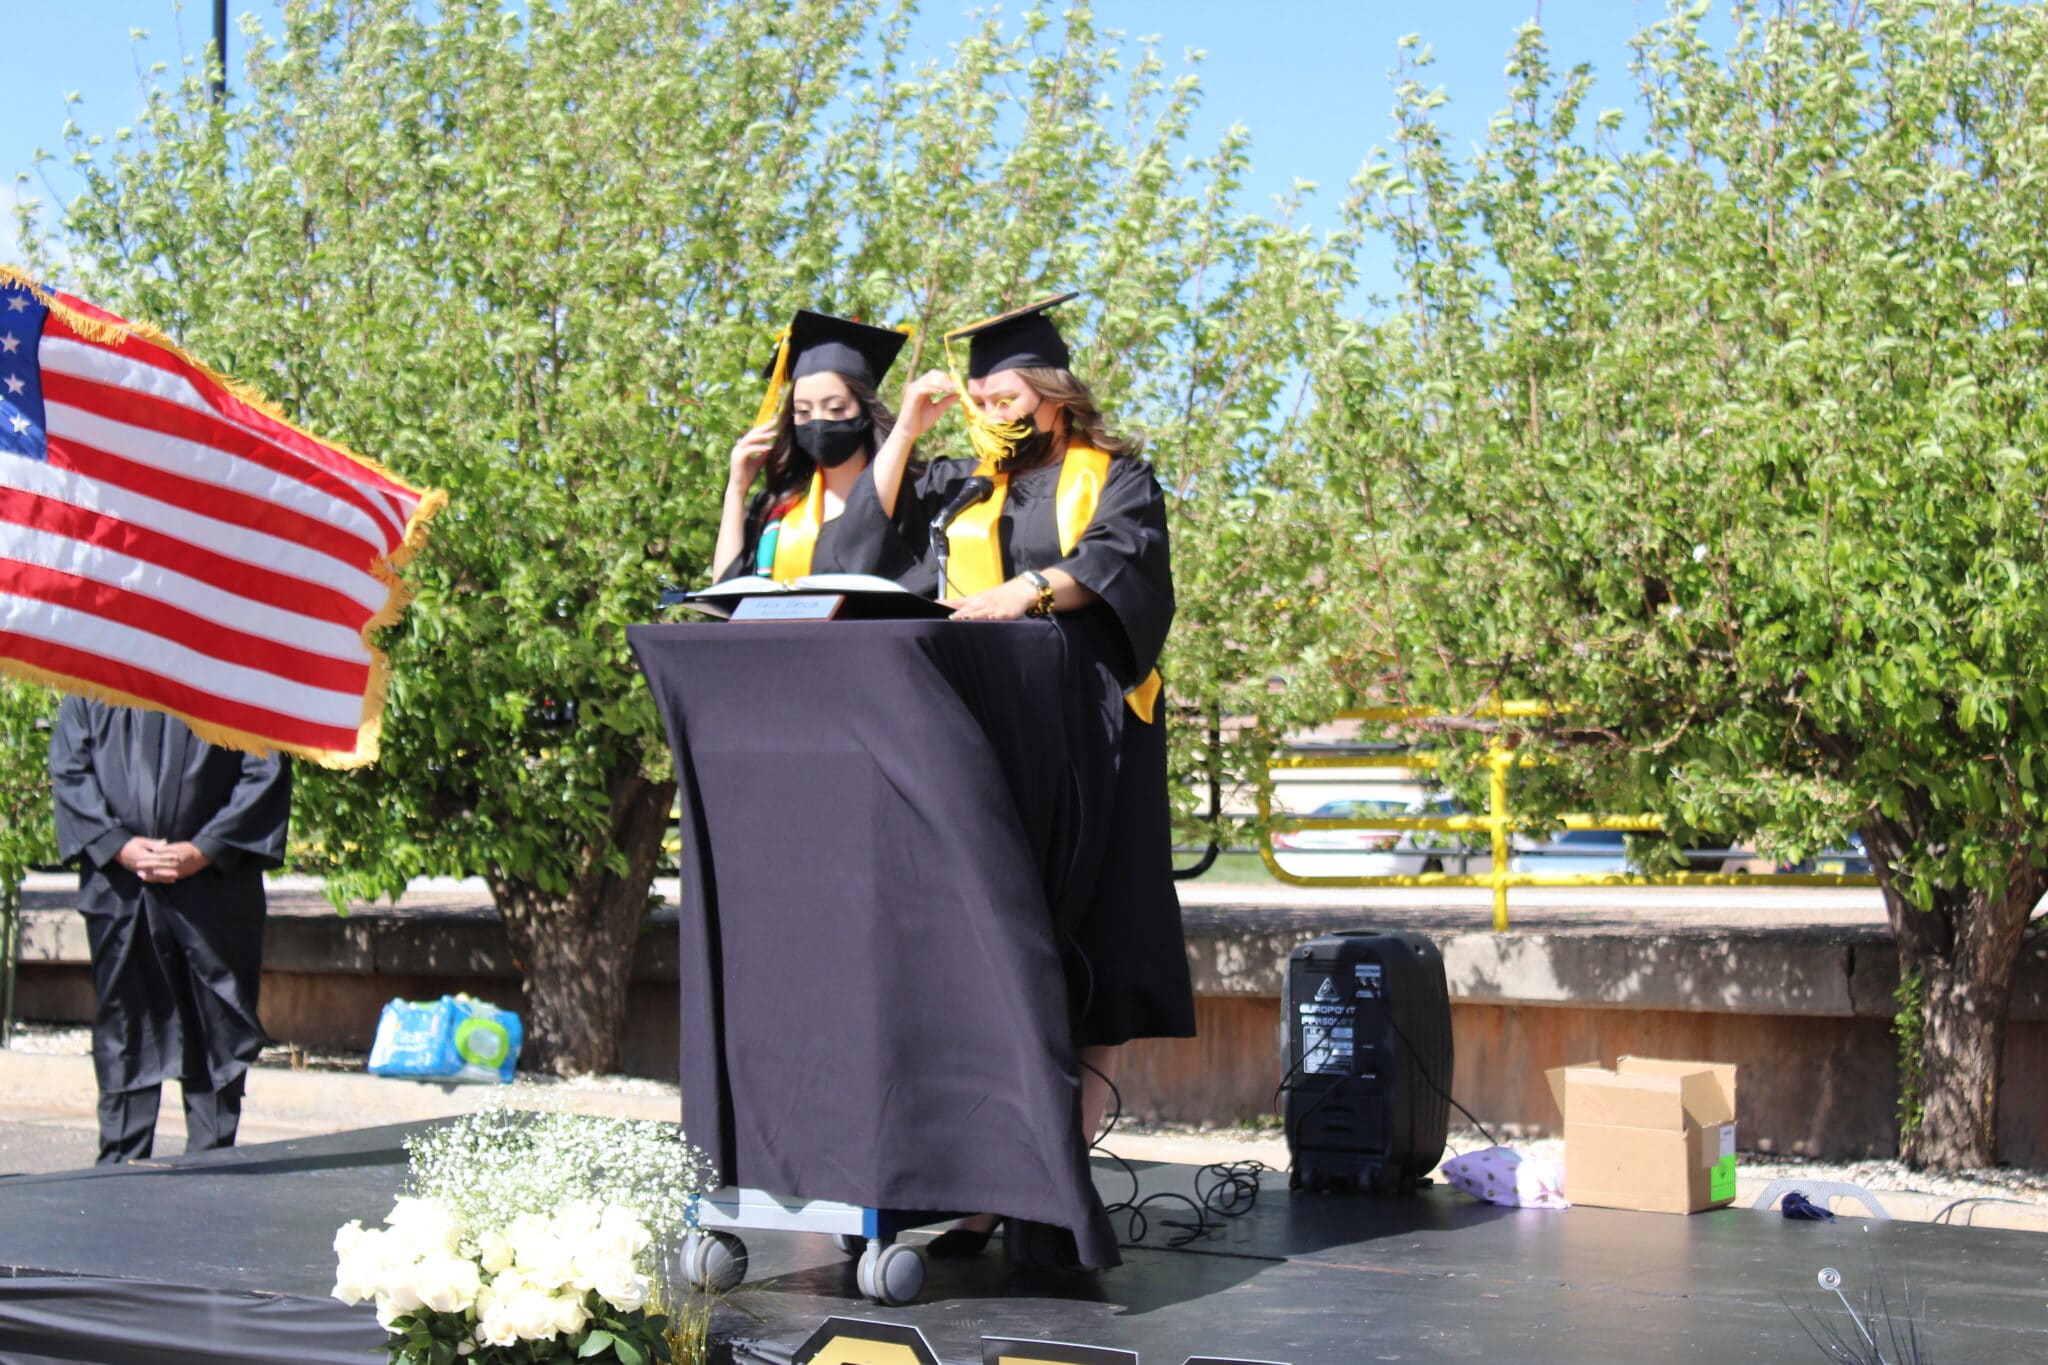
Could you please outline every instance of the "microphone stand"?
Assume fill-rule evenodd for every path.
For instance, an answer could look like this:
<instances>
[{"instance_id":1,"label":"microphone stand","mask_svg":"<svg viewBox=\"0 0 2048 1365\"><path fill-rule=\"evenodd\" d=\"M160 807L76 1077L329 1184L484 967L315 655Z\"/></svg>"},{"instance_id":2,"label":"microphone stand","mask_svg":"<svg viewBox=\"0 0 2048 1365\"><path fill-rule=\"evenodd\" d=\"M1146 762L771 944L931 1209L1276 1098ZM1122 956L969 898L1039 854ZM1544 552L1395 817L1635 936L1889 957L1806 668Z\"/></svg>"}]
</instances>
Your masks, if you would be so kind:
<instances>
[{"instance_id":1,"label":"microphone stand","mask_svg":"<svg viewBox=\"0 0 2048 1365\"><path fill-rule=\"evenodd\" d=\"M987 500L995 491L994 480L978 475L967 480L948 505L941 509L930 525L932 545L939 572L938 597L943 599L951 588L949 571L950 555L949 530L954 521L969 508Z\"/></svg>"},{"instance_id":2,"label":"microphone stand","mask_svg":"<svg viewBox=\"0 0 2048 1365\"><path fill-rule=\"evenodd\" d=\"M950 553L949 532L944 520L935 520L931 527L932 542L939 575L937 597L943 599L948 595L950 586L949 569Z\"/></svg>"}]
</instances>

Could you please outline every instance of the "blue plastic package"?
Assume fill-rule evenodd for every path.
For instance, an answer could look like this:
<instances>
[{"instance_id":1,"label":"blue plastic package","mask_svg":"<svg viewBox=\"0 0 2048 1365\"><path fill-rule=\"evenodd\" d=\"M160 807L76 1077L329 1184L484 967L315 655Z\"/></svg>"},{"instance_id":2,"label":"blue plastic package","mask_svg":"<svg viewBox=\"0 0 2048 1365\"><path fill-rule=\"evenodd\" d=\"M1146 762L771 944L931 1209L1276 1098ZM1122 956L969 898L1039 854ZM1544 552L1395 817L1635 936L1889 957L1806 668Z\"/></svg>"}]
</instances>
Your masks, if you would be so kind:
<instances>
[{"instance_id":1,"label":"blue plastic package","mask_svg":"<svg viewBox=\"0 0 2048 1365\"><path fill-rule=\"evenodd\" d=\"M428 1003L393 999L382 1010L368 1065L371 1074L466 1083L510 1083L524 1036L519 1015L460 994Z\"/></svg>"}]
</instances>

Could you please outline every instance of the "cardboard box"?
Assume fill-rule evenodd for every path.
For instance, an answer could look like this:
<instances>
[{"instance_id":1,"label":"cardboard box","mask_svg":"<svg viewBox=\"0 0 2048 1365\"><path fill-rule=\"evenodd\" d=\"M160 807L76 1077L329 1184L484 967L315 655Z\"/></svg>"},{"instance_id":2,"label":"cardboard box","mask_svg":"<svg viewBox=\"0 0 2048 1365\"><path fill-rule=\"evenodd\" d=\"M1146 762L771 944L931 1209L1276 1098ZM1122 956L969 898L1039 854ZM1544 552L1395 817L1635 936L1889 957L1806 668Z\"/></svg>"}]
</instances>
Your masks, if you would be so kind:
<instances>
[{"instance_id":1,"label":"cardboard box","mask_svg":"<svg viewBox=\"0 0 2048 1365\"><path fill-rule=\"evenodd\" d=\"M1611 1070L1595 1062L1551 1069L1546 1076L1564 1119L1565 1196L1575 1204L1656 1212L1689 1213L1730 1204L1735 1197L1736 1071L1734 1065L1624 1057Z\"/></svg>"}]
</instances>

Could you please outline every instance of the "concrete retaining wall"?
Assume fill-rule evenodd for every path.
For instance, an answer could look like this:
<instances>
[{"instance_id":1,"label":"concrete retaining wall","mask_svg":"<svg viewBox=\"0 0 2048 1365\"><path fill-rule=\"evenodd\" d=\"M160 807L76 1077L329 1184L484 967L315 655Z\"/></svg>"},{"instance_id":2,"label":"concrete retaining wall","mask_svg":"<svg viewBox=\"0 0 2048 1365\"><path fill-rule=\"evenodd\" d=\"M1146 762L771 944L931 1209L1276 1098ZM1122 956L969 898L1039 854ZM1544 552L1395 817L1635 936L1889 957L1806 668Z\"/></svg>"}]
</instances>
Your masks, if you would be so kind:
<instances>
[{"instance_id":1,"label":"concrete retaining wall","mask_svg":"<svg viewBox=\"0 0 2048 1365\"><path fill-rule=\"evenodd\" d=\"M1887 934L1877 927L1739 927L1706 933L1624 924L1498 935L1416 914L1345 907L1194 906L1185 913L1201 1030L1194 1040L1146 1041L1127 1048L1121 1081L1128 1109L1145 1117L1233 1123L1271 1112L1280 1072L1280 988L1288 952L1319 932L1394 924L1432 933L1443 952L1452 992L1457 1067L1452 1093L1480 1119L1530 1133L1550 1130L1557 1118L1542 1073L1548 1067L1627 1053L1736 1062L1744 1147L1848 1158L1893 1153L1897 1088L1890 1020L1897 965ZM271 1034L313 1048L367 1049L383 1002L463 991L514 1004L514 968L495 914L473 906L424 911L362 909L347 917L302 906L270 918L261 1008ZM2008 1162L2048 1166L2048 989L2048 955L2037 953L2022 968L2007 1048L2001 1143ZM45 899L27 912L19 998L23 1018L88 1021L93 1001L83 921ZM677 986L672 911L652 920L636 959L625 1065L633 1074L673 1077L677 1047Z\"/></svg>"}]
</instances>

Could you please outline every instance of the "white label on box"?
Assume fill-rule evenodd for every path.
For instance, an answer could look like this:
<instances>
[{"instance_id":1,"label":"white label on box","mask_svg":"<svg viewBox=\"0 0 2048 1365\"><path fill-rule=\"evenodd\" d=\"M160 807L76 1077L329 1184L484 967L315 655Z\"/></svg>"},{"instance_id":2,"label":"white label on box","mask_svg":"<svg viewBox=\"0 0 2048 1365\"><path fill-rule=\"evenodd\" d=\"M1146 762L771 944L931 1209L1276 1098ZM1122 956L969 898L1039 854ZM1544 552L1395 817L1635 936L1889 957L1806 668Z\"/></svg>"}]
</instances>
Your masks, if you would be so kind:
<instances>
[{"instance_id":1,"label":"white label on box","mask_svg":"<svg viewBox=\"0 0 2048 1365\"><path fill-rule=\"evenodd\" d=\"M1736 1152L1736 1124L1730 1123L1721 1126L1719 1158L1724 1159L1734 1156Z\"/></svg>"}]
</instances>

